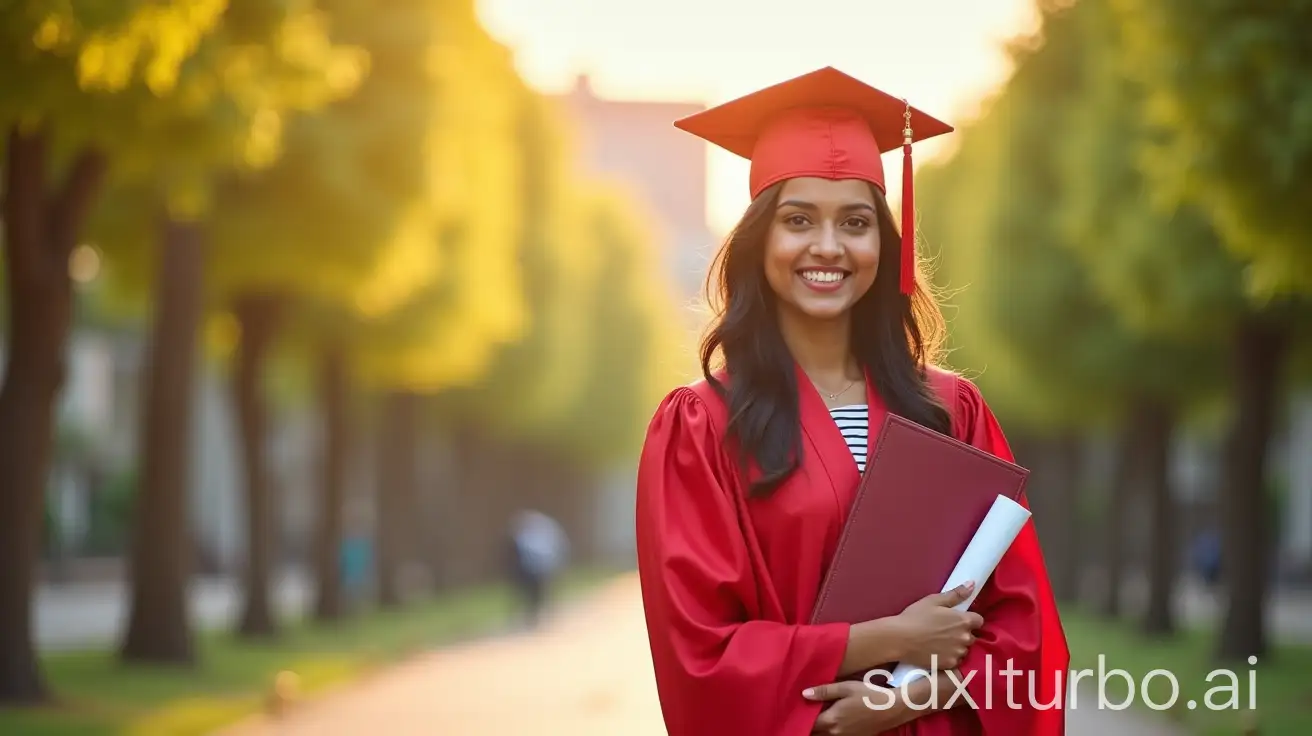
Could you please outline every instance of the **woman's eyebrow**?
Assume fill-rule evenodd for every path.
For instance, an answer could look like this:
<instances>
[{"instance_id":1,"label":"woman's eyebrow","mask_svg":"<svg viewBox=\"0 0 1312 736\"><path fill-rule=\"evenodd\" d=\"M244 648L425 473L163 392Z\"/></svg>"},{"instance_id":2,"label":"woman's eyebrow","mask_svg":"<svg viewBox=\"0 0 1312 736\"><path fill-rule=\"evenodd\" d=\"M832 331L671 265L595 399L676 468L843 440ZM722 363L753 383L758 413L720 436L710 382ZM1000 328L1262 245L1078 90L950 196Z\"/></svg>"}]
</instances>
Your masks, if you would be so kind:
<instances>
[{"instance_id":1,"label":"woman's eyebrow","mask_svg":"<svg viewBox=\"0 0 1312 736\"><path fill-rule=\"evenodd\" d=\"M789 206L812 211L817 210L818 206L813 203L800 200L794 200L790 199L779 203L777 208L789 207ZM875 208L871 204L863 202L856 202L843 205L838 209L845 211L858 210L863 210L875 212Z\"/></svg>"}]
</instances>

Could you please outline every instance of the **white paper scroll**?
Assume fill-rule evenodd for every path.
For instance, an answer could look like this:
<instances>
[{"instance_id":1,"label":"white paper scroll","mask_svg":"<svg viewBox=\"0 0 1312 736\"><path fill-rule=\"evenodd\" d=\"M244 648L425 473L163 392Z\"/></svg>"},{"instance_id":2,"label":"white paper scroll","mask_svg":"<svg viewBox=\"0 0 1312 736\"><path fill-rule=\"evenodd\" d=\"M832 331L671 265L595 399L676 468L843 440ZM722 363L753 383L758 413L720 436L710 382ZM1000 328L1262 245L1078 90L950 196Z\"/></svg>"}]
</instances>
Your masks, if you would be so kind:
<instances>
[{"instance_id":1,"label":"white paper scroll","mask_svg":"<svg viewBox=\"0 0 1312 736\"><path fill-rule=\"evenodd\" d=\"M975 581L975 587L968 598L953 609L963 611L969 608L1009 547L1031 516L1031 512L1019 504L1003 496L998 496L942 588L942 593L969 581ZM890 686L899 687L905 683L926 675L925 669L900 663L894 670L889 681Z\"/></svg>"}]
</instances>

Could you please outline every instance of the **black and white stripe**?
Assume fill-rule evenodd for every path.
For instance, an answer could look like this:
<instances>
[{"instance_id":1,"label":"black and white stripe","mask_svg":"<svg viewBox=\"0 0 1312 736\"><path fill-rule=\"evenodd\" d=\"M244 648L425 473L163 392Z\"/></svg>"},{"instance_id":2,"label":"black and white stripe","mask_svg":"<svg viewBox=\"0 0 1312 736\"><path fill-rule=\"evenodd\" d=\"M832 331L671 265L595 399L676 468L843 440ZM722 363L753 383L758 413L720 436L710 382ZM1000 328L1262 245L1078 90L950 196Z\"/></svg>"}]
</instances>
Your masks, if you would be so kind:
<instances>
[{"instance_id":1,"label":"black and white stripe","mask_svg":"<svg viewBox=\"0 0 1312 736\"><path fill-rule=\"evenodd\" d=\"M857 464L860 472L864 473L866 461L868 434L868 413L866 405L852 405L840 407L830 408L830 412Z\"/></svg>"}]
</instances>

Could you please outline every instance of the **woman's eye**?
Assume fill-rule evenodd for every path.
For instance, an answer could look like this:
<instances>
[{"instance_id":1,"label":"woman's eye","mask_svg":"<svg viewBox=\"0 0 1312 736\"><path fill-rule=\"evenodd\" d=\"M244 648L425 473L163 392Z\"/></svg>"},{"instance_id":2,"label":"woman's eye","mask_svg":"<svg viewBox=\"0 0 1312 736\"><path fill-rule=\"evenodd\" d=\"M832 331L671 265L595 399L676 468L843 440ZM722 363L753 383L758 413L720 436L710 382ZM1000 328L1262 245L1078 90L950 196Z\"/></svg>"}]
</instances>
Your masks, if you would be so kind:
<instances>
[{"instance_id":1,"label":"woman's eye","mask_svg":"<svg viewBox=\"0 0 1312 736\"><path fill-rule=\"evenodd\" d=\"M791 215L785 219L786 224L797 227L804 226L807 222L805 217L801 215Z\"/></svg>"},{"instance_id":2,"label":"woman's eye","mask_svg":"<svg viewBox=\"0 0 1312 736\"><path fill-rule=\"evenodd\" d=\"M869 227L869 222L863 218L852 218L845 222L847 227L854 229L863 229Z\"/></svg>"}]
</instances>

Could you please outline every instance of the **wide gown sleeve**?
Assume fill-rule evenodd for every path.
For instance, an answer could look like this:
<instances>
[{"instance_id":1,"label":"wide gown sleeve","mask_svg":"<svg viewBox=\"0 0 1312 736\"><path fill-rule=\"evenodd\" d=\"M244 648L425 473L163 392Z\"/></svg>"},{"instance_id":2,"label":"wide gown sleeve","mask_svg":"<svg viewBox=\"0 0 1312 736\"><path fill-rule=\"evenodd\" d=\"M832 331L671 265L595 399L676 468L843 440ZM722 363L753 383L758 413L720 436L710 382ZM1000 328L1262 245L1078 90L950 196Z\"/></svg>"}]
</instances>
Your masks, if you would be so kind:
<instances>
[{"instance_id":1,"label":"wide gown sleeve","mask_svg":"<svg viewBox=\"0 0 1312 736\"><path fill-rule=\"evenodd\" d=\"M1060 736L1065 733L1064 692L1069 664L1069 652L1032 519L1009 549L971 607L985 619L977 639L960 666L962 678L971 677L966 689L977 708L957 708L951 711L932 714L913 722L912 732L918 736L962 736L969 733L990 736ZM998 421L973 383L961 378L958 385L957 435L964 441L1008 461L1015 461ZM945 701L952 693L945 693L941 699Z\"/></svg>"},{"instance_id":2,"label":"wide gown sleeve","mask_svg":"<svg viewBox=\"0 0 1312 736\"><path fill-rule=\"evenodd\" d=\"M655 677L667 731L672 736L724 736L732 734L808 736L823 705L802 698L804 688L835 681L844 656L850 627L846 624L792 625L760 617L765 581L756 576L728 476L731 468L721 449L721 436L701 399L688 387L667 395L650 423L637 475L636 526L637 559Z\"/></svg>"}]
</instances>

